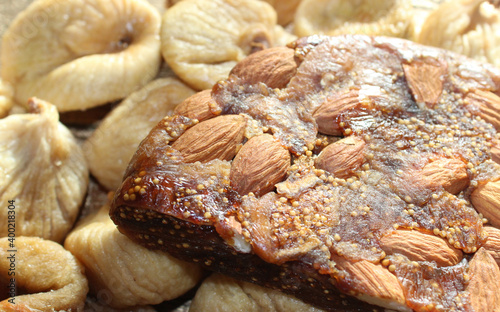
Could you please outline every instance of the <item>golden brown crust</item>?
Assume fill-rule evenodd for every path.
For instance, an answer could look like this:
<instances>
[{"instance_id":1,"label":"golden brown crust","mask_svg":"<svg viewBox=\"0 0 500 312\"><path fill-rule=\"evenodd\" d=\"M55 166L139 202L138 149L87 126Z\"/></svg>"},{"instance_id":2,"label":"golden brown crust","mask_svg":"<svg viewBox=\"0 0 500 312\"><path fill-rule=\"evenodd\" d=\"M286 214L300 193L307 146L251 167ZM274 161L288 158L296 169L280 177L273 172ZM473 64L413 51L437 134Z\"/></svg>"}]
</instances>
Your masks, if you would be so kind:
<instances>
[{"instance_id":1,"label":"golden brown crust","mask_svg":"<svg viewBox=\"0 0 500 312\"><path fill-rule=\"evenodd\" d=\"M141 145L130 164L121 188L116 194L110 214L120 230L147 247L164 249L179 257L199 262L208 268L270 287L280 288L318 306L329 309L342 300L338 291L378 305L403 310L423 310L439 305L445 308L455 307L454 298L465 291L468 260L463 254L473 254L485 243L487 236L483 231L484 218L467 199L480 186L500 179L499 166L491 160L490 149L497 134L494 126L481 116L480 104L463 100L475 90L495 93L500 90L500 71L486 64L482 64L451 53L392 38L357 36L325 37L314 36L300 39L289 45L297 65L294 76L282 88L271 88L242 69L213 87L211 97L216 103L215 117L199 123L185 116L167 117L155 127ZM253 138L263 134L272 135L293 157L285 178L275 183L275 189L264 194L241 191L245 176L235 183L232 164L237 163L238 153L252 147ZM361 157L335 159L342 170L329 169L332 161L318 167L322 151L327 154L330 145L340 145L348 139L360 141L352 151ZM382 239L396 230L406 230L413 235L403 252ZM356 273L366 270L375 281L379 275L386 291L379 293L367 286L373 284ZM419 258L415 255L422 250L439 253L430 246L434 245L446 246L442 254ZM272 71L257 75L267 81L279 81L284 72ZM432 92L420 86L426 72L434 80ZM261 177L254 175L248 182L252 184L274 178L273 170ZM210 144L224 137L228 138L226 144ZM239 123L233 120L245 119L240 138ZM326 137L333 134L348 137L341 140ZM425 64L423 72L416 70L418 64ZM261 152L262 162L267 162L266 153ZM263 56L265 69L271 62ZM347 308L356 311L359 302ZM425 238L433 234L430 245ZM346 302L356 302L351 296ZM232 118L229 123L221 119Z\"/></svg>"}]
</instances>

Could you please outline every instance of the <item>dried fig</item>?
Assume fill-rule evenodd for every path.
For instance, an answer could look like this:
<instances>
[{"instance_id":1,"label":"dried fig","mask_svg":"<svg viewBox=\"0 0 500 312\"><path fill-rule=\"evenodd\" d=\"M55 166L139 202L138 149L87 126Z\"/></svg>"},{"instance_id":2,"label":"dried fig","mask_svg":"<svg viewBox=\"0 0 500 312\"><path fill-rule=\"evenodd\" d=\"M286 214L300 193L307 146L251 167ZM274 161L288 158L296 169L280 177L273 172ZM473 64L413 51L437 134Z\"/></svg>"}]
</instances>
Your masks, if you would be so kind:
<instances>
[{"instance_id":1,"label":"dried fig","mask_svg":"<svg viewBox=\"0 0 500 312\"><path fill-rule=\"evenodd\" d=\"M83 147L91 172L103 186L110 190L114 190L120 185L123 174L126 167L141 140L146 136L150 129L166 115L172 113L177 104L192 95L194 91L175 78L162 78L153 81L140 90L131 94L108 115L85 143Z\"/></svg>"},{"instance_id":2,"label":"dried fig","mask_svg":"<svg viewBox=\"0 0 500 312\"><path fill-rule=\"evenodd\" d=\"M62 246L54 242L35 237L28 237L20 236L15 238L14 242L5 237L0 239L0 285L8 284L14 279L14 293L19 291L11 302L7 299L0 302L0 311L10 312L25 311L83 311L85 300L88 290L88 283L84 273L84 268L69 251L65 250ZM4 287L0 296L0 300L3 299ZM13 271L11 263L15 263ZM16 251L12 251L14 247Z\"/></svg>"},{"instance_id":3,"label":"dried fig","mask_svg":"<svg viewBox=\"0 0 500 312\"><path fill-rule=\"evenodd\" d=\"M309 305L294 297L275 290L271 290L251 283L238 281L220 274L213 274L205 280L197 291L189 310L193 312L208 312L213 311L228 312L237 311L258 312L262 311L271 312L320 312L325 310Z\"/></svg>"},{"instance_id":4,"label":"dried fig","mask_svg":"<svg viewBox=\"0 0 500 312\"><path fill-rule=\"evenodd\" d=\"M397 37L404 37L409 24L411 13L411 5L410 1L400 0L379 0L375 1L359 0L354 1L346 0L304 0L300 3L295 16L294 33L299 36L306 36L316 34L336 35L348 33L352 34L383 35Z\"/></svg>"},{"instance_id":5,"label":"dried fig","mask_svg":"<svg viewBox=\"0 0 500 312\"><path fill-rule=\"evenodd\" d=\"M3 177L0 187L0 197L3 203L13 199L17 203L16 214L16 235L36 236L60 242L72 227L76 219L88 185L88 168L81 149L68 129L58 121L58 114L55 106L43 101L34 98L29 101L31 114L12 115L0 120L0 156L1 162L0 167ZM7 210L3 208L0 220L0 228L7 228ZM2 231L0 236L6 236L8 232Z\"/></svg>"},{"instance_id":6,"label":"dried fig","mask_svg":"<svg viewBox=\"0 0 500 312\"><path fill-rule=\"evenodd\" d=\"M13 105L13 99L12 101L13 92L12 87L8 84L4 82L0 79L0 118L7 116L9 112Z\"/></svg>"},{"instance_id":7,"label":"dried fig","mask_svg":"<svg viewBox=\"0 0 500 312\"><path fill-rule=\"evenodd\" d=\"M116 308L132 307L137 305L156 304L178 297L194 287L201 277L201 270L197 265L186 263L160 251L151 251L133 242L124 235L120 233L109 217L109 205L104 205L98 212L83 219L68 236L64 244L65 248L72 252L75 256L85 267L86 275L88 276L91 292L97 295L105 293L109 305Z\"/></svg>"},{"instance_id":8,"label":"dried fig","mask_svg":"<svg viewBox=\"0 0 500 312\"><path fill-rule=\"evenodd\" d=\"M261 1L245 0L216 0L212 1L196 0L184 0L169 8L163 16L163 21L161 33L163 57L176 74L194 88L198 90L210 89L215 82L227 77L230 71L237 63L250 53L274 46L277 41L276 13L270 5Z\"/></svg>"},{"instance_id":9,"label":"dried fig","mask_svg":"<svg viewBox=\"0 0 500 312\"><path fill-rule=\"evenodd\" d=\"M59 111L82 110L123 98L136 89L144 85L157 74L160 63L160 41L158 36L161 20L158 12L146 0L93 0L85 2L77 0L64 1L56 0L37 0L17 16L3 36L1 56L1 77L15 88L15 101L24 103L33 95L55 104Z\"/></svg>"},{"instance_id":10,"label":"dried fig","mask_svg":"<svg viewBox=\"0 0 500 312\"><path fill-rule=\"evenodd\" d=\"M500 65L500 59L498 55L500 52L500 11L494 1L478 0L461 0L457 1L446 1L428 16L424 23L416 41L423 44L430 45L454 51L482 61L490 62L498 66Z\"/></svg>"}]
</instances>

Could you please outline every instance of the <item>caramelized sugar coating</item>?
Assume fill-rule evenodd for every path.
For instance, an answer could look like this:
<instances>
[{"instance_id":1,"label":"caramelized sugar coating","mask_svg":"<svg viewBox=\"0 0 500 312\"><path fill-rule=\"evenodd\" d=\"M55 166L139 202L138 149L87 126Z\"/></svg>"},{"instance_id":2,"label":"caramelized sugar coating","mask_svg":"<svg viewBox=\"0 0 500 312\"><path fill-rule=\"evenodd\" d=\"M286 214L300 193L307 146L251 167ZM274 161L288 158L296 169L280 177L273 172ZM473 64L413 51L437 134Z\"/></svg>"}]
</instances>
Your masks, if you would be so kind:
<instances>
[{"instance_id":1,"label":"caramelized sugar coating","mask_svg":"<svg viewBox=\"0 0 500 312\"><path fill-rule=\"evenodd\" d=\"M481 191L480 185L496 185L500 179L500 167L492 160L491 151L499 129L495 123L487 122L499 112L500 70L443 50L418 45L401 39L349 35L337 37L314 36L300 39L289 45L297 71L275 71L276 77L252 74L241 69L213 87L211 97L215 102L203 107L217 116L202 122L179 115L164 118L149 134L133 157L111 208L111 216L121 231L147 247L164 249L179 257L201 263L208 268L269 287L279 288L319 307L330 309L343 303L348 312L381 306L402 311L443 309L470 310L469 259L488 240L482 226L487 221L478 211L486 211L494 215L499 214L498 194L486 206L480 201L471 205L470 196L491 198L491 193ZM245 144L263 135L271 135L290 153L291 159L286 175L265 195L241 186L230 179L238 163L273 168L275 161L265 149L248 157L260 157L260 162L236 161ZM266 59L265 51L244 61L256 72L274 62L275 52ZM214 159L194 147L188 156L183 148L191 143L220 147L223 158ZM265 174L244 176L256 190L276 174L276 170ZM280 81L281 74L287 77L282 88L269 88L265 81ZM222 123L216 128L207 125L217 119ZM227 150L236 151L236 158L227 157ZM402 240L402 248L394 245L394 240ZM352 297L367 301L370 305L356 301ZM243 137L235 134L242 127ZM340 141L331 136L347 137ZM260 82L254 77L267 77ZM484 289L495 287L485 283ZM350 296L342 298L339 292Z\"/></svg>"},{"instance_id":2,"label":"caramelized sugar coating","mask_svg":"<svg viewBox=\"0 0 500 312\"><path fill-rule=\"evenodd\" d=\"M14 256L16 269L12 270L11 261L8 257L12 257L12 242L6 237L0 239L0 285L7 285L11 278L15 278L17 295L12 305L4 296L6 287L2 287L0 294L0 311L12 312L16 311L83 311L88 288L87 280L84 274L84 268L72 254L57 243L39 238L19 236L15 240L14 244L17 251ZM15 276L10 273L14 272Z\"/></svg>"}]
</instances>

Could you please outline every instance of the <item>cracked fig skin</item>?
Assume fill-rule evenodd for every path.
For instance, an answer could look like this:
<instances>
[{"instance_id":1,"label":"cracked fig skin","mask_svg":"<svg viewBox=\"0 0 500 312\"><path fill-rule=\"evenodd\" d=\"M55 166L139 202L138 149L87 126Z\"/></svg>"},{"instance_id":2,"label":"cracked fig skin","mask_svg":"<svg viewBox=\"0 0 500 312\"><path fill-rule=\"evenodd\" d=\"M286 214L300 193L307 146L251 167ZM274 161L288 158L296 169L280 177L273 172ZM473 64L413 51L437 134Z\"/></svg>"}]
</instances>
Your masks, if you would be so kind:
<instances>
[{"instance_id":1,"label":"cracked fig skin","mask_svg":"<svg viewBox=\"0 0 500 312\"><path fill-rule=\"evenodd\" d=\"M86 193L88 182L88 168L82 150L69 130L59 121L56 107L47 102L34 98L28 102L31 114L14 114L0 120L0 170L2 177L0 184L0 199L4 202L11 200L16 200L16 235L36 236L55 241L61 242L72 227L79 213L81 204ZM0 217L0 228L7 229L8 219L8 209L2 209ZM1 231L0 236L6 236L8 231Z\"/></svg>"},{"instance_id":2,"label":"cracked fig skin","mask_svg":"<svg viewBox=\"0 0 500 312\"><path fill-rule=\"evenodd\" d=\"M479 249L487 242L488 234L483 228L485 211L492 217L500 214L499 194L500 166L493 160L491 152L498 135L494 116L499 113L496 103L500 89L500 70L489 64L478 62L451 52L394 38L346 35L337 37L313 36L299 39L286 47L293 53L278 53L270 49L253 54L239 64L228 79L215 84L208 101L206 95L191 98L179 115L165 117L142 142L127 169L122 185L115 194L110 213L119 230L148 248L164 250L175 256L201 264L206 268L243 280L278 289L325 310L370 311L379 307L402 311L432 311L437 310L486 311L492 306L500 306L500 296L490 296L485 300L475 298L497 292L496 280L500 280L500 272L493 258ZM204 120L190 119L191 115L206 116ZM284 64L283 71L268 64ZM192 105L197 97L204 105ZM279 87L266 85L279 81ZM469 201L471 194L480 201Z\"/></svg>"},{"instance_id":3,"label":"cracked fig skin","mask_svg":"<svg viewBox=\"0 0 500 312\"><path fill-rule=\"evenodd\" d=\"M161 20L159 12L145 0L36 0L16 17L3 36L1 56L1 77L15 88L14 98L19 103L25 103L31 97L35 96L53 103L60 111L83 110L121 99L142 86L155 77L161 61L159 31Z\"/></svg>"}]
</instances>

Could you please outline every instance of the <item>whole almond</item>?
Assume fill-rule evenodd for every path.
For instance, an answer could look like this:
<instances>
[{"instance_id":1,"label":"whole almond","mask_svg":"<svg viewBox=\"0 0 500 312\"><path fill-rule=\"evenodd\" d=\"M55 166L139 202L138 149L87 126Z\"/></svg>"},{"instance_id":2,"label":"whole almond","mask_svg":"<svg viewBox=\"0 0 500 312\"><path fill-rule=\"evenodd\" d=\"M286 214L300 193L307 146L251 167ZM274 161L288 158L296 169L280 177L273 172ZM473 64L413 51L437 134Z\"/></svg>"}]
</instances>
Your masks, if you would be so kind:
<instances>
[{"instance_id":1,"label":"whole almond","mask_svg":"<svg viewBox=\"0 0 500 312\"><path fill-rule=\"evenodd\" d=\"M451 194L458 194L469 185L469 177L468 177L466 164L462 161L457 159L441 158L426 164L421 172L421 176L427 188L434 189L442 187Z\"/></svg>"},{"instance_id":2,"label":"whole almond","mask_svg":"<svg viewBox=\"0 0 500 312\"><path fill-rule=\"evenodd\" d=\"M468 273L470 280L466 289L469 293L469 298L474 312L475 311L489 311L496 312L500 311L500 269L493 258L484 248L480 248L475 254L469 264L469 268Z\"/></svg>"},{"instance_id":3,"label":"whole almond","mask_svg":"<svg viewBox=\"0 0 500 312\"><path fill-rule=\"evenodd\" d=\"M471 193L470 199L475 209L486 217L492 225L496 227L500 227L500 180L496 181L491 181L480 185Z\"/></svg>"},{"instance_id":4,"label":"whole almond","mask_svg":"<svg viewBox=\"0 0 500 312\"><path fill-rule=\"evenodd\" d=\"M364 151L366 143L361 139L354 136L350 136L329 145L320 153L316 160L316 167L329 172L340 178L344 178L348 177L362 165L365 161Z\"/></svg>"},{"instance_id":5,"label":"whole almond","mask_svg":"<svg viewBox=\"0 0 500 312\"><path fill-rule=\"evenodd\" d=\"M354 89L346 92L341 92L329 97L314 111L313 116L317 123L319 132L328 135L338 136L343 135L337 119L341 114L361 104L361 101L359 95L359 90Z\"/></svg>"},{"instance_id":6,"label":"whole almond","mask_svg":"<svg viewBox=\"0 0 500 312\"><path fill-rule=\"evenodd\" d=\"M452 247L442 238L428 234L425 234L415 230L397 230L387 235L383 236L380 241L380 247L388 254L393 254L398 253L406 256L410 261L423 261L434 262L439 266L451 266L459 263L462 259L463 255L461 251Z\"/></svg>"},{"instance_id":7,"label":"whole almond","mask_svg":"<svg viewBox=\"0 0 500 312\"><path fill-rule=\"evenodd\" d=\"M429 63L424 59L422 60L415 60L408 64L403 64L404 73L411 91L416 102L422 108L435 106L443 90L443 76L445 76L447 72L447 65L440 63Z\"/></svg>"},{"instance_id":8,"label":"whole almond","mask_svg":"<svg viewBox=\"0 0 500 312\"><path fill-rule=\"evenodd\" d=\"M486 122L490 123L494 126L497 131L500 131L500 97L497 95L489 91L476 90L473 92L468 93L465 99L470 104L477 105L479 109L479 114Z\"/></svg>"},{"instance_id":9,"label":"whole almond","mask_svg":"<svg viewBox=\"0 0 500 312\"><path fill-rule=\"evenodd\" d=\"M253 53L241 61L231 70L230 75L234 75L242 79L246 84L254 84L261 82L265 84L270 88L284 88L295 74L296 73L297 65L294 59L294 50L286 47L275 47Z\"/></svg>"},{"instance_id":10,"label":"whole almond","mask_svg":"<svg viewBox=\"0 0 500 312\"><path fill-rule=\"evenodd\" d=\"M240 115L223 115L201 122L190 128L173 143L172 147L180 152L183 157L184 162L190 163L198 161L205 162L216 159L226 160L230 160L236 155L237 149L244 139L244 133L246 125L246 118Z\"/></svg>"},{"instance_id":11,"label":"whole almond","mask_svg":"<svg viewBox=\"0 0 500 312\"><path fill-rule=\"evenodd\" d=\"M488 238L486 242L483 246L488 252L495 260L500 267L500 229L493 227L489 226L485 226L484 229L488 236Z\"/></svg>"},{"instance_id":12,"label":"whole almond","mask_svg":"<svg viewBox=\"0 0 500 312\"><path fill-rule=\"evenodd\" d=\"M187 98L176 107L174 111L177 115L181 115L187 117L191 119L196 119L201 122L216 116L211 110L211 107L214 108L216 107L216 102L212 99L211 94L211 89L207 89L199 92Z\"/></svg>"},{"instance_id":13,"label":"whole almond","mask_svg":"<svg viewBox=\"0 0 500 312\"><path fill-rule=\"evenodd\" d=\"M236 191L243 195L252 192L258 196L262 195L270 191L274 188L276 183L281 182L285 177L291 162L291 156L287 149L280 144L272 135L264 134L252 138L244 144L232 162L230 177L231 184Z\"/></svg>"},{"instance_id":14,"label":"whole almond","mask_svg":"<svg viewBox=\"0 0 500 312\"><path fill-rule=\"evenodd\" d=\"M335 256L333 258L339 268L346 271L349 275L349 280L353 283L350 287L359 293L355 295L360 299L384 307L393 309L398 307L403 311L411 310L405 304L405 298L403 290L396 276L380 264L375 264L365 260L354 262L350 262L341 257Z\"/></svg>"}]
</instances>

